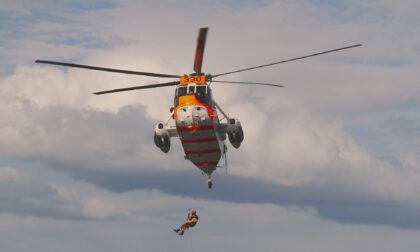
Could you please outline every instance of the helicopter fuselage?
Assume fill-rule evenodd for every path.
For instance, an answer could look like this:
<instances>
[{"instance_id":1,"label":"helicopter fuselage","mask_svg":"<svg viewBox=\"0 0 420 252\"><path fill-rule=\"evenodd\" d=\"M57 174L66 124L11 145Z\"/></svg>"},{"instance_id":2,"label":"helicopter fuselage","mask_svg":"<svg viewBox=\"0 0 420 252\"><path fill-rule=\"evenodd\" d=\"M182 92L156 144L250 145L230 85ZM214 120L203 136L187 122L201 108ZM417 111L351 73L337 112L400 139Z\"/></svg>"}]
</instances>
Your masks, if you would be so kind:
<instances>
[{"instance_id":1,"label":"helicopter fuselage","mask_svg":"<svg viewBox=\"0 0 420 252\"><path fill-rule=\"evenodd\" d=\"M177 88L175 94L173 116L178 134L184 150L185 158L189 160L196 166L205 173L209 175L216 169L225 147L223 142L226 137L218 132L219 118L218 119L216 108L211 99L211 91L209 86L205 84L196 84L192 85L182 85Z\"/></svg>"}]
</instances>

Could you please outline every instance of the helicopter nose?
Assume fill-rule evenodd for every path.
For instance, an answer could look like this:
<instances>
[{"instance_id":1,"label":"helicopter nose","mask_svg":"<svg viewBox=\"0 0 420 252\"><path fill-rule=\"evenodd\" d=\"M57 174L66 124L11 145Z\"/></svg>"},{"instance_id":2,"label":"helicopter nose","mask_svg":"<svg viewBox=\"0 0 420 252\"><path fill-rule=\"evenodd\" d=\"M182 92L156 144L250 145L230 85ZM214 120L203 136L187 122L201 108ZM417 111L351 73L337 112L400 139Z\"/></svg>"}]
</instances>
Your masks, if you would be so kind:
<instances>
[{"instance_id":1,"label":"helicopter nose","mask_svg":"<svg viewBox=\"0 0 420 252\"><path fill-rule=\"evenodd\" d=\"M209 124L210 122L209 116L206 108L202 106L186 106L188 107L183 107L178 110L177 119L177 124L180 126L187 126L200 125Z\"/></svg>"},{"instance_id":2,"label":"helicopter nose","mask_svg":"<svg viewBox=\"0 0 420 252\"><path fill-rule=\"evenodd\" d=\"M181 126L187 126L192 125L192 120L191 111L190 107L186 106L186 107L179 108L177 112L177 124L179 124Z\"/></svg>"}]
</instances>

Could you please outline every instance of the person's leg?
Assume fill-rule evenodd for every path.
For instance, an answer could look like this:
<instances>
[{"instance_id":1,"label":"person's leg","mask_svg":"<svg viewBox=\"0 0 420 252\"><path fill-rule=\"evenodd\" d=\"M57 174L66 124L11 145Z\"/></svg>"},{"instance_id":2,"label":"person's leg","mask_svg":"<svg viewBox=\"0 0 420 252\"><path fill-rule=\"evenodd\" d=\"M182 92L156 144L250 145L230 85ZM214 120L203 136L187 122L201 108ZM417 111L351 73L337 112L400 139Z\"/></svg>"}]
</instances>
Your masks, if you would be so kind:
<instances>
[{"instance_id":1,"label":"person's leg","mask_svg":"<svg viewBox=\"0 0 420 252\"><path fill-rule=\"evenodd\" d=\"M189 227L189 223L187 223L189 222L185 223L182 225L180 229L183 231L187 230Z\"/></svg>"}]
</instances>

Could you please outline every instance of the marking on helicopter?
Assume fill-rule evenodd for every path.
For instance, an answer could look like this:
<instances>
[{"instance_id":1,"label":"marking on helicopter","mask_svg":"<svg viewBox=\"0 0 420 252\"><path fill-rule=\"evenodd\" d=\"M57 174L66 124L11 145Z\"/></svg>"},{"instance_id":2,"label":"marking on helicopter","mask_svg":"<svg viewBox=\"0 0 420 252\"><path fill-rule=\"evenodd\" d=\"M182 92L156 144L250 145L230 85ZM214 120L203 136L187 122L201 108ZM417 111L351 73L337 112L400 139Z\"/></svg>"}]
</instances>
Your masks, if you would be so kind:
<instances>
[{"instance_id":1,"label":"marking on helicopter","mask_svg":"<svg viewBox=\"0 0 420 252\"><path fill-rule=\"evenodd\" d=\"M206 84L206 76L204 75L200 75L198 76L181 76L180 79L180 83L181 85L185 85L194 83L199 84Z\"/></svg>"}]
</instances>

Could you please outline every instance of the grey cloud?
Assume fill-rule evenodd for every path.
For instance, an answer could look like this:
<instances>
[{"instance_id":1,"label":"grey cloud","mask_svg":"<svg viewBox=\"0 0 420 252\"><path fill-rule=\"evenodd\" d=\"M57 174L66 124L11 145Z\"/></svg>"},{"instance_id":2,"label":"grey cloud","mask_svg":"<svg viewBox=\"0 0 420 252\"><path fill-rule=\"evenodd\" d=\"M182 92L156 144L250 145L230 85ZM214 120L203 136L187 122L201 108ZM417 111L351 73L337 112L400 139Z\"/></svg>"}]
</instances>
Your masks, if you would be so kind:
<instances>
[{"instance_id":1,"label":"grey cloud","mask_svg":"<svg viewBox=\"0 0 420 252\"><path fill-rule=\"evenodd\" d=\"M0 168L0 212L4 212L27 216L34 216L48 218L82 220L99 220L112 218L122 216L122 212L118 212L113 206L98 199L90 198L83 198L75 192L67 189L64 187L52 186L48 184L37 182L14 169L8 168ZM107 208L107 210L100 209L100 207Z\"/></svg>"},{"instance_id":2,"label":"grey cloud","mask_svg":"<svg viewBox=\"0 0 420 252\"><path fill-rule=\"evenodd\" d=\"M361 116L352 122L350 122L349 128L355 138L366 143L370 150L384 156L393 156L404 159L408 156L417 157L420 150L419 148L420 138L420 113L416 111L420 104L417 99L408 102L404 109L400 108L391 108L385 111L379 112L374 116Z\"/></svg>"}]
</instances>

